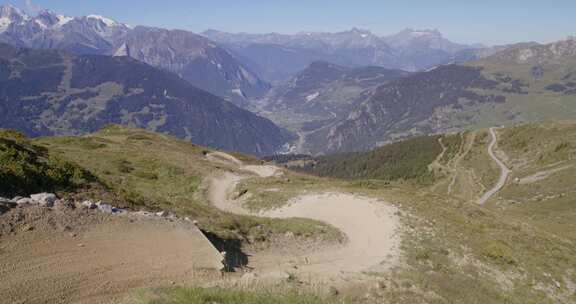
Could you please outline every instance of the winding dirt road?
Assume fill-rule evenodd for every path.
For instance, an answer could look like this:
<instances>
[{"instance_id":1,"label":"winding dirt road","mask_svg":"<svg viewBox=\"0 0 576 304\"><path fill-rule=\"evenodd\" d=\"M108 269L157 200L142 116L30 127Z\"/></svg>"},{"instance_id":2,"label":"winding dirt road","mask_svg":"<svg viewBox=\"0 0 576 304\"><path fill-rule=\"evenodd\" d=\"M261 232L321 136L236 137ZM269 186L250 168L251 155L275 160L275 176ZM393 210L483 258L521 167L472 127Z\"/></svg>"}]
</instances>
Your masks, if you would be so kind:
<instances>
[{"instance_id":1,"label":"winding dirt road","mask_svg":"<svg viewBox=\"0 0 576 304\"><path fill-rule=\"evenodd\" d=\"M396 214L397 209L393 206L377 200L344 193L321 193L312 195L305 195L295 198L285 206L274 210L262 212L254 215L273 218L307 218L324 222L336 227L346 235L347 243L318 249L308 254L295 256L283 255L255 257L257 271L268 272L284 271L317 278L337 278L349 274L357 274L375 267L381 270L393 265L397 259L400 240L396 232L399 226L399 220ZM251 214L248 210L244 209L241 201L229 199L229 195L233 192L239 182L248 177L227 172L222 175L211 180L209 192L209 198L215 206L225 211L238 214ZM283 173L275 166L240 166L240 169L264 178L278 175Z\"/></svg>"},{"instance_id":2,"label":"winding dirt road","mask_svg":"<svg viewBox=\"0 0 576 304\"><path fill-rule=\"evenodd\" d=\"M482 205L486 203L490 198L501 190L505 185L509 175L511 171L494 153L494 148L497 144L497 135L495 131L497 129L493 126L490 130L492 140L488 148L488 153L491 158L496 162L501 169L501 174L499 179L497 183L493 188L489 190L478 200L478 204Z\"/></svg>"}]
</instances>

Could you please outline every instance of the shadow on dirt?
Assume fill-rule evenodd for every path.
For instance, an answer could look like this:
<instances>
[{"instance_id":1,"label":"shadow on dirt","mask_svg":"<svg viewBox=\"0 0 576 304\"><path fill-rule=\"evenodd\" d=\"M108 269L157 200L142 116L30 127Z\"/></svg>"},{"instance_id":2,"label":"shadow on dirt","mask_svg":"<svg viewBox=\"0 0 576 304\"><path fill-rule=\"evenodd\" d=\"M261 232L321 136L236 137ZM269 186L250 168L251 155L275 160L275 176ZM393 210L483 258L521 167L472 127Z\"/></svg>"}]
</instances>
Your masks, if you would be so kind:
<instances>
[{"instance_id":1,"label":"shadow on dirt","mask_svg":"<svg viewBox=\"0 0 576 304\"><path fill-rule=\"evenodd\" d=\"M216 248L219 252L226 252L225 261L225 271L230 272L234 272L240 268L246 268L248 264L248 255L242 251L242 241L238 239L223 239L212 233L202 230L203 233Z\"/></svg>"}]
</instances>

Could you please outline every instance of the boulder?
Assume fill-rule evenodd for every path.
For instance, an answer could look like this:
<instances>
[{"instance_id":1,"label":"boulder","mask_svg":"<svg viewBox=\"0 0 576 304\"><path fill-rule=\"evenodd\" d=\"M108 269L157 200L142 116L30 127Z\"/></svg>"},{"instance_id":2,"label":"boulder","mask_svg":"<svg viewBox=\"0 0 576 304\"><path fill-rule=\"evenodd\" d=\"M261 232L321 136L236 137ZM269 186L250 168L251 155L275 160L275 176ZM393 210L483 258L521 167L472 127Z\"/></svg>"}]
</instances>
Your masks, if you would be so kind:
<instances>
[{"instance_id":1,"label":"boulder","mask_svg":"<svg viewBox=\"0 0 576 304\"><path fill-rule=\"evenodd\" d=\"M17 202L25 197L17 196L12 199L13 202Z\"/></svg>"},{"instance_id":2,"label":"boulder","mask_svg":"<svg viewBox=\"0 0 576 304\"><path fill-rule=\"evenodd\" d=\"M114 213L114 209L111 205L102 203L101 202L98 206L98 209L102 212L110 214Z\"/></svg>"},{"instance_id":3,"label":"boulder","mask_svg":"<svg viewBox=\"0 0 576 304\"><path fill-rule=\"evenodd\" d=\"M81 202L81 206L88 209L95 209L99 207L93 202L89 200L88 200Z\"/></svg>"},{"instance_id":4,"label":"boulder","mask_svg":"<svg viewBox=\"0 0 576 304\"><path fill-rule=\"evenodd\" d=\"M141 217L150 217L154 215L153 213L145 211L136 211L138 212L134 212L134 215Z\"/></svg>"},{"instance_id":5,"label":"boulder","mask_svg":"<svg viewBox=\"0 0 576 304\"><path fill-rule=\"evenodd\" d=\"M51 193L40 193L38 194L34 194L30 196L30 198L41 206L48 207L53 207L55 202L57 199L56 195Z\"/></svg>"},{"instance_id":6,"label":"boulder","mask_svg":"<svg viewBox=\"0 0 576 304\"><path fill-rule=\"evenodd\" d=\"M7 200L0 200L0 214L4 213L17 206L17 203L12 202Z\"/></svg>"},{"instance_id":7,"label":"boulder","mask_svg":"<svg viewBox=\"0 0 576 304\"><path fill-rule=\"evenodd\" d=\"M29 198L22 198L18 200L15 202L19 205L23 205L36 204L36 202Z\"/></svg>"},{"instance_id":8,"label":"boulder","mask_svg":"<svg viewBox=\"0 0 576 304\"><path fill-rule=\"evenodd\" d=\"M156 216L162 217L166 217L169 216L169 212L167 211L160 211L162 212L158 212L157 211Z\"/></svg>"}]
</instances>

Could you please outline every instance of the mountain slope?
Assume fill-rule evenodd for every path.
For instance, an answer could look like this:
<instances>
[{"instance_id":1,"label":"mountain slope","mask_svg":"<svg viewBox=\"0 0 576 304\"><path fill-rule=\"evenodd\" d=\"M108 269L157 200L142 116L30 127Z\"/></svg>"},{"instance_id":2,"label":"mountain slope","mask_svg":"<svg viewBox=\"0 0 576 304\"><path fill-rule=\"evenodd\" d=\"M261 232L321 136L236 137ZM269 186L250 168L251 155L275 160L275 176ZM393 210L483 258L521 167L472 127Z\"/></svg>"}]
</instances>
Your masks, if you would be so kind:
<instances>
[{"instance_id":1,"label":"mountain slope","mask_svg":"<svg viewBox=\"0 0 576 304\"><path fill-rule=\"evenodd\" d=\"M510 49L479 61L463 65L443 66L430 71L417 74L386 84L378 88L345 119L310 136L310 142L317 142L317 147L310 150L319 152L346 151L371 148L385 142L412 135L458 130L549 119L568 119L576 117L575 96L573 86L576 67L576 42L570 39L551 44L521 47Z\"/></svg>"},{"instance_id":2,"label":"mountain slope","mask_svg":"<svg viewBox=\"0 0 576 304\"><path fill-rule=\"evenodd\" d=\"M259 108L261 114L274 119L278 123L284 126L295 130L308 131L322 127L332 121L345 117L365 96L366 91L393 80L409 75L410 73L398 70L391 70L379 67L365 67L351 68L337 65L326 62L315 62L293 77L285 84L274 88L266 97Z\"/></svg>"},{"instance_id":3,"label":"mountain slope","mask_svg":"<svg viewBox=\"0 0 576 304\"><path fill-rule=\"evenodd\" d=\"M0 17L3 22L0 28L0 41L21 47L44 49L60 49L81 55L92 54L105 55L128 56L160 68L176 73L196 86L241 105L245 105L247 99L260 96L269 89L269 85L261 80L227 51L204 38L191 32L143 27L132 27L105 17L94 15L73 18L42 10L37 16L32 17L7 4L0 9Z\"/></svg>"},{"instance_id":4,"label":"mountain slope","mask_svg":"<svg viewBox=\"0 0 576 304\"><path fill-rule=\"evenodd\" d=\"M286 133L269 121L237 107L191 85L181 78L168 72L158 70L148 65L126 57L88 56L74 56L59 51L18 49L2 44L0 50L0 127L18 129L31 136L84 134L96 130L107 124L114 123L130 125L170 134L200 144L230 150L235 150L255 154L271 154L288 139Z\"/></svg>"}]
</instances>

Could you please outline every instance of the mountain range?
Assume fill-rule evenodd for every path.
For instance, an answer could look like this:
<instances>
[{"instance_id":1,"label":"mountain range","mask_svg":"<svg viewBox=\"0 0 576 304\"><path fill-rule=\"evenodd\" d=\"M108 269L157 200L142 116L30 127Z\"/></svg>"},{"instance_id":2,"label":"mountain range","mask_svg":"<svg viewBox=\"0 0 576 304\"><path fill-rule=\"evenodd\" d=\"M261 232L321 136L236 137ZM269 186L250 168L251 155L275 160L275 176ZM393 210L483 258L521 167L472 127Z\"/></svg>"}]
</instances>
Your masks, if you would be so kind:
<instances>
[{"instance_id":1,"label":"mountain range","mask_svg":"<svg viewBox=\"0 0 576 304\"><path fill-rule=\"evenodd\" d=\"M122 124L170 134L194 143L227 150L241 151L257 155L273 154L290 138L289 134L271 122L220 98L197 88L175 74L156 68L128 57L117 57L97 55L72 55L64 51L17 48L0 43L0 127L20 130L30 136L75 135L93 132L109 124Z\"/></svg>"},{"instance_id":2,"label":"mountain range","mask_svg":"<svg viewBox=\"0 0 576 304\"><path fill-rule=\"evenodd\" d=\"M319 154L364 150L411 136L455 131L522 122L575 117L574 97L576 68L573 38L542 46L532 42L490 47L453 43L436 30L407 29L391 36L379 36L367 30L357 29L334 33L303 32L295 34L237 34L208 30L199 35L186 31L127 25L101 16L69 17L46 10L32 17L11 6L1 6L0 11L0 41L16 47L5 60L4 111L12 115L4 119L2 127L22 128L31 135L75 134L93 131L104 123L124 123L172 134L205 145L262 155L277 152L295 137L276 125L299 135L299 140L292 142L289 151ZM99 77L80 91L66 85L71 74L51 70L40 58L55 60L54 66L65 71L79 67L84 60L91 61L90 68L72 75L80 79ZM116 100L133 100L142 90L145 94L135 107L122 103L119 108L109 107ZM118 78L117 72L144 71L142 75ZM150 113L158 105L157 98L163 107L170 103L169 111ZM27 100L37 100L42 112L22 103ZM147 75L156 75L162 85L151 83ZM171 95L168 87L189 94ZM175 96L181 103L173 108L170 99ZM37 72L52 79L40 81ZM86 75L95 67L100 74ZM81 102L80 111L70 105ZM96 121L90 111L98 112ZM268 119L262 118L241 108L249 110ZM40 49L46 52L34 52L29 49ZM199 109L192 112L190 103Z\"/></svg>"},{"instance_id":3,"label":"mountain range","mask_svg":"<svg viewBox=\"0 0 576 304\"><path fill-rule=\"evenodd\" d=\"M361 102L367 98L365 93L390 81L412 74L401 70L392 70L375 66L359 67L351 68L322 61L318 61L313 63L305 69L294 76L287 82L275 87L262 99L254 105L254 111L271 119L282 126L293 131L303 133L323 127L343 118Z\"/></svg>"},{"instance_id":4,"label":"mountain range","mask_svg":"<svg viewBox=\"0 0 576 304\"><path fill-rule=\"evenodd\" d=\"M417 135L439 133L501 125L510 125L522 122L576 118L576 40L570 39L545 45L521 44L483 59L459 65L455 64L438 67L428 71L413 74L384 84L366 93L368 97L362 101L344 118L307 135L305 140L308 152L317 153L328 153L368 149L389 142Z\"/></svg>"},{"instance_id":5,"label":"mountain range","mask_svg":"<svg viewBox=\"0 0 576 304\"><path fill-rule=\"evenodd\" d=\"M45 10L33 17L10 5L0 7L0 41L19 47L43 49L62 49L78 55L104 55L127 56L173 72L200 88L241 105L248 99L260 96L268 90L269 85L258 77L226 50L205 38L188 31L163 29L140 26L133 27L99 15L92 15L73 18Z\"/></svg>"},{"instance_id":6,"label":"mountain range","mask_svg":"<svg viewBox=\"0 0 576 304\"><path fill-rule=\"evenodd\" d=\"M252 68L266 79L273 82L283 81L315 61L328 61L336 64L353 67L364 66L379 66L391 69L400 69L408 71L421 71L442 64L454 62L456 58L465 58L460 52L486 48L480 44L468 45L454 43L443 37L439 30L422 30L406 29L394 35L381 37L367 30L353 28L352 30L335 33L326 33L304 32L292 35L272 33L268 34L227 33L214 30L204 31L203 35L223 45L247 61Z\"/></svg>"}]
</instances>

